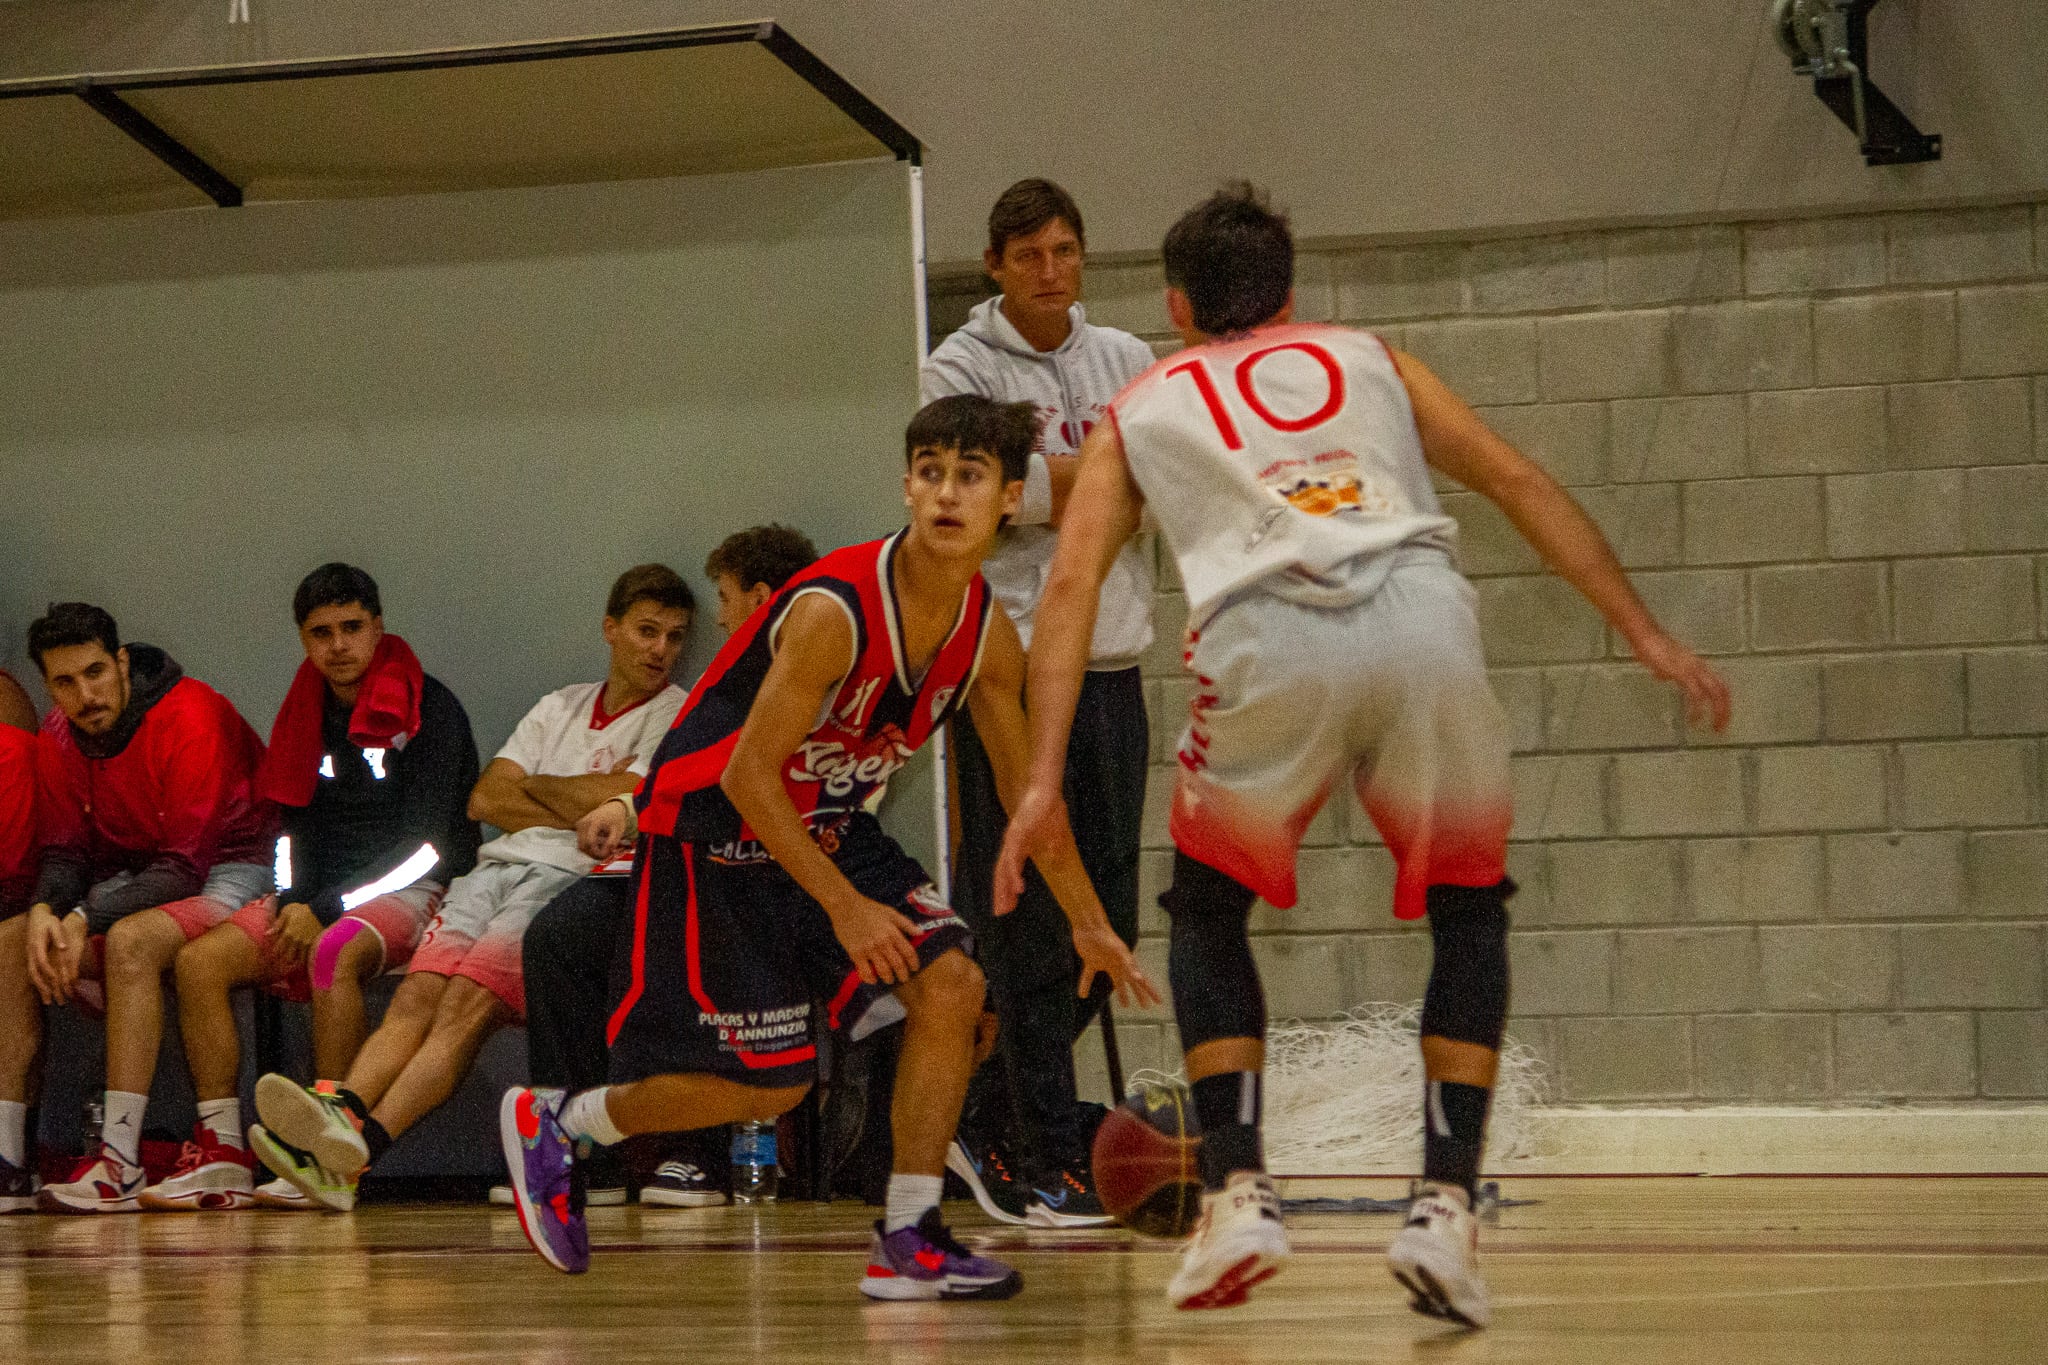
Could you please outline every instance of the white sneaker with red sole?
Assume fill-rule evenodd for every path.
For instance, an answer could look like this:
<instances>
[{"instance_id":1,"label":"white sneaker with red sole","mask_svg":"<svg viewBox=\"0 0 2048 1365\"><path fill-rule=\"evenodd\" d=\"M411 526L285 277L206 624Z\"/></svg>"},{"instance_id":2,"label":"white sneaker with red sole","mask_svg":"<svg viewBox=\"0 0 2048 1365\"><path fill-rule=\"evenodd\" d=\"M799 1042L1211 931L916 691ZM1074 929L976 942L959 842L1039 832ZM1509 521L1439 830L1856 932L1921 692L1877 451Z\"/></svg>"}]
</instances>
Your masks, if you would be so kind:
<instances>
[{"instance_id":1,"label":"white sneaker with red sole","mask_svg":"<svg viewBox=\"0 0 2048 1365\"><path fill-rule=\"evenodd\" d=\"M1238 1306L1246 1301L1249 1290L1280 1272L1291 1255L1276 1189L1264 1172L1242 1171L1232 1175L1224 1190L1203 1193L1203 1209L1178 1271L1168 1286L1168 1299L1177 1308L1190 1310Z\"/></svg>"},{"instance_id":2,"label":"white sneaker with red sole","mask_svg":"<svg viewBox=\"0 0 2048 1365\"><path fill-rule=\"evenodd\" d=\"M138 1198L141 1208L156 1211L229 1211L253 1206L255 1159L248 1150L223 1143L211 1130L196 1125L193 1139L184 1144L177 1166L169 1177L142 1190Z\"/></svg>"},{"instance_id":3,"label":"white sneaker with red sole","mask_svg":"<svg viewBox=\"0 0 2048 1365\"><path fill-rule=\"evenodd\" d=\"M1478 1270L1476 1250L1478 1223L1463 1189L1427 1184L1411 1206L1408 1220L1388 1249L1389 1270L1411 1294L1410 1306L1417 1312L1478 1329L1491 1323L1490 1296Z\"/></svg>"}]
</instances>

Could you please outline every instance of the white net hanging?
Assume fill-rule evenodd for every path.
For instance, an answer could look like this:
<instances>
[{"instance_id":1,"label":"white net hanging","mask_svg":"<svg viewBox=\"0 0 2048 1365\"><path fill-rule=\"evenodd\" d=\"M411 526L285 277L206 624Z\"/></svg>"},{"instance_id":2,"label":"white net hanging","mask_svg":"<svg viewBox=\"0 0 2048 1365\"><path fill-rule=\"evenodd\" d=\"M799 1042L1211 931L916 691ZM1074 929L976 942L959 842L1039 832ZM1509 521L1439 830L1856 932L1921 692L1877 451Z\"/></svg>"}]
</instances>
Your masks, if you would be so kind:
<instances>
[{"instance_id":1,"label":"white net hanging","mask_svg":"<svg viewBox=\"0 0 2048 1365\"><path fill-rule=\"evenodd\" d=\"M1279 1175L1326 1175L1420 1171L1423 1074L1418 1039L1419 1006L1383 1004L1359 1007L1340 1020L1317 1024L1291 1021L1271 1026L1267 1036L1263 1128L1268 1169ZM1487 1166L1506 1158L1534 1155L1544 1149L1540 1112L1546 1081L1542 1064L1530 1048L1510 1037L1504 1040L1488 1129ZM1150 1071L1137 1074L1133 1081L1179 1079Z\"/></svg>"}]
</instances>

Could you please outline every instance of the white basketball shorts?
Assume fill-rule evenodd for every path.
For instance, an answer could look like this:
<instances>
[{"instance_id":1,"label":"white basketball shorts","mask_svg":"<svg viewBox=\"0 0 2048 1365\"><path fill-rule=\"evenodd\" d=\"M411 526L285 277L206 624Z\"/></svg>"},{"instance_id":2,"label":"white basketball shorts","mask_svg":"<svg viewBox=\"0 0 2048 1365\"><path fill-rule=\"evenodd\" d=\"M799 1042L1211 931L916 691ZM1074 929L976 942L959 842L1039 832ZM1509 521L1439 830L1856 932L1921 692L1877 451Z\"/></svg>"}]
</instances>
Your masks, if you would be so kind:
<instances>
[{"instance_id":1,"label":"white basketball shorts","mask_svg":"<svg viewBox=\"0 0 2048 1365\"><path fill-rule=\"evenodd\" d=\"M1507 721L1487 682L1471 586L1439 551L1402 550L1387 565L1357 566L1367 595L1342 605L1313 605L1257 587L1226 603L1190 635L1186 662L1199 684L1182 742L1169 830L1183 853L1239 880L1278 908L1295 904L1295 856L1302 835L1340 777L1347 777L1397 861L1396 917L1420 918L1429 885L1489 886L1503 879L1512 808Z\"/></svg>"}]
</instances>

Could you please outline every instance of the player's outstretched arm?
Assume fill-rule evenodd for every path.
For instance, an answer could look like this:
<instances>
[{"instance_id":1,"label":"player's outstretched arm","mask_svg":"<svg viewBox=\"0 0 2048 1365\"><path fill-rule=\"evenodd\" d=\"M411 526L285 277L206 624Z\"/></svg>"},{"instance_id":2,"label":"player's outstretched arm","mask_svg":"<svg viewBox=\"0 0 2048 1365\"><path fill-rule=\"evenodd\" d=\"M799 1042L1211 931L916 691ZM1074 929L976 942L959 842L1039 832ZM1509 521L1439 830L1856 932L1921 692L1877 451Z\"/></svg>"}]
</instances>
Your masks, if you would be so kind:
<instances>
[{"instance_id":1,"label":"player's outstretched arm","mask_svg":"<svg viewBox=\"0 0 2048 1365\"><path fill-rule=\"evenodd\" d=\"M1114 421L1096 426L1083 443L1075 486L1060 526L1057 548L1034 619L1034 637L1027 670L1030 763L1025 791L1010 808L1010 823L998 862L994 892L997 910L1007 911L1021 893L1023 861L1046 848L1056 829L1065 828L1062 792L1068 738L1088 660L1102 583L1123 544L1137 531L1143 499L1132 478Z\"/></svg>"},{"instance_id":2,"label":"player's outstretched arm","mask_svg":"<svg viewBox=\"0 0 2048 1365\"><path fill-rule=\"evenodd\" d=\"M1479 416L1416 358L1394 351L1393 359L1408 391L1424 453L1431 465L1496 504L1555 572L1582 593L1629 643L1637 659L1658 677L1678 686L1685 695L1689 721L1724 729L1731 709L1727 685L1717 672L1663 629L1635 592L1606 537L1571 495L1538 465L1484 425Z\"/></svg>"},{"instance_id":3,"label":"player's outstretched arm","mask_svg":"<svg viewBox=\"0 0 2048 1365\"><path fill-rule=\"evenodd\" d=\"M908 936L915 928L900 912L861 895L810 836L781 779L785 765L813 728L823 704L851 668L854 656L853 630L841 608L818 594L800 595L779 623L779 648L745 721L721 780L721 787L761 843L790 876L824 908L863 981L896 984L908 981L919 966Z\"/></svg>"},{"instance_id":4,"label":"player's outstretched arm","mask_svg":"<svg viewBox=\"0 0 2048 1365\"><path fill-rule=\"evenodd\" d=\"M1062 809L1055 809L1053 826L1041 839L1031 857L1067 917L1081 965L1078 995L1088 995L1098 972L1108 975L1120 1004L1159 1004L1158 990L1138 966L1129 949L1114 932L1082 862ZM1021 700L1025 658L1015 626L999 608L993 615L981 665L968 700L977 735L989 759L997 790L1006 810L1016 809L1023 795L1029 762L1029 742ZM997 913L1014 908L1014 898Z\"/></svg>"}]
</instances>

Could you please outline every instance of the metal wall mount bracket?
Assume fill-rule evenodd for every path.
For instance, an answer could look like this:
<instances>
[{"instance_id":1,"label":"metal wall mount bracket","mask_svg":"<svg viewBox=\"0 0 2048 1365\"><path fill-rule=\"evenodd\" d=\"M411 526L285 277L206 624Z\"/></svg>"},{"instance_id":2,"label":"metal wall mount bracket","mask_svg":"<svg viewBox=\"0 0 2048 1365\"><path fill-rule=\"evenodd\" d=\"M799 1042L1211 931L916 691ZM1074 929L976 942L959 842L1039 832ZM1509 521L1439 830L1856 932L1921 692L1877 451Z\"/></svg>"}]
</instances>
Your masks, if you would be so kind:
<instances>
[{"instance_id":1,"label":"metal wall mount bracket","mask_svg":"<svg viewBox=\"0 0 2048 1365\"><path fill-rule=\"evenodd\" d=\"M1869 78L1867 17L1879 0L1773 0L1772 24L1780 46L1793 62L1795 73L1813 78L1816 94L1838 118L1856 133L1867 166L1909 164L1940 159L1941 135L1923 133Z\"/></svg>"}]
</instances>

